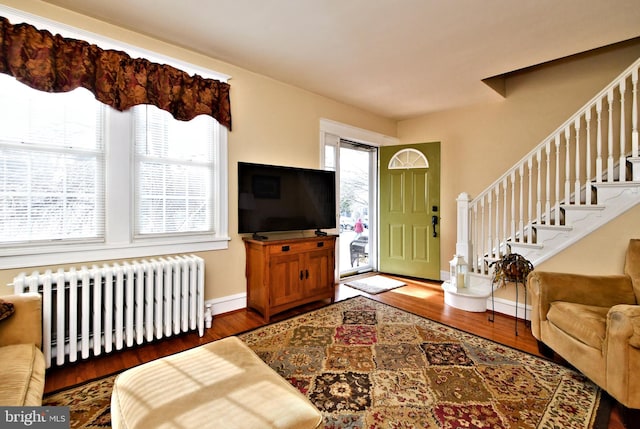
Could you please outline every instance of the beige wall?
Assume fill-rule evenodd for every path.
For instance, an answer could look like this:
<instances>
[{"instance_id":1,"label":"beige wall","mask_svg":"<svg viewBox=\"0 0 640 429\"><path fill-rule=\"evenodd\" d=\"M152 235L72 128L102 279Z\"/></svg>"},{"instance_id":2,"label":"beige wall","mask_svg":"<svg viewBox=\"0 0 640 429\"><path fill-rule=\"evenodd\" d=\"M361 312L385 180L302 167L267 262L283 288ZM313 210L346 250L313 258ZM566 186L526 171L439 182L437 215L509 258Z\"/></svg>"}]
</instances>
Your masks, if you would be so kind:
<instances>
[{"instance_id":1,"label":"beige wall","mask_svg":"<svg viewBox=\"0 0 640 429\"><path fill-rule=\"evenodd\" d=\"M481 192L564 122L640 56L640 39L617 46L592 52L572 59L559 61L514 74L506 79L507 96L492 103L452 110L433 113L422 117L398 122L398 136L402 144L441 141L441 201L442 231L441 252L442 270L448 271L448 261L455 251L456 233L456 197L462 192L467 192L472 198ZM559 271L601 273L620 273L626 244L631 237L640 237L640 206L536 268Z\"/></svg>"},{"instance_id":2,"label":"beige wall","mask_svg":"<svg viewBox=\"0 0 640 429\"><path fill-rule=\"evenodd\" d=\"M570 61L563 61L511 76L507 81L507 97L503 99L496 95L493 103L435 113L398 123L296 88L214 59L34 0L0 0L3 4L99 34L230 75L233 123L234 129L229 135L229 228L231 239L228 250L199 253L207 260L206 300L245 292L244 248L240 237L236 234L236 166L238 161L253 161L311 167L319 167L319 118L326 118L389 136L398 135L402 144L440 141L442 153L441 215L442 219L441 270L448 271L447 263L455 248L455 199L461 191L475 196L543 139L640 55L640 42L628 43L619 48L605 50ZM582 272L619 272L626 242L631 235L639 236L640 208L636 208L537 268ZM23 270L0 270L0 285L8 284L15 275ZM10 288L0 287L0 295L10 293Z\"/></svg>"},{"instance_id":3,"label":"beige wall","mask_svg":"<svg viewBox=\"0 0 640 429\"><path fill-rule=\"evenodd\" d=\"M245 292L245 260L243 243L237 232L237 184L235 179L238 161L250 161L315 168L320 167L319 124L320 118L325 118L394 137L397 129L395 122L276 81L267 77L156 40L37 1L11 0L0 0L2 4L96 33L220 72L230 75L233 130L229 135L229 230L231 239L228 250L204 252L198 254L206 259L206 299L213 299ZM37 268L0 270L0 286L11 282L14 276L23 271L31 271ZM10 288L1 286L0 295L11 293Z\"/></svg>"}]
</instances>

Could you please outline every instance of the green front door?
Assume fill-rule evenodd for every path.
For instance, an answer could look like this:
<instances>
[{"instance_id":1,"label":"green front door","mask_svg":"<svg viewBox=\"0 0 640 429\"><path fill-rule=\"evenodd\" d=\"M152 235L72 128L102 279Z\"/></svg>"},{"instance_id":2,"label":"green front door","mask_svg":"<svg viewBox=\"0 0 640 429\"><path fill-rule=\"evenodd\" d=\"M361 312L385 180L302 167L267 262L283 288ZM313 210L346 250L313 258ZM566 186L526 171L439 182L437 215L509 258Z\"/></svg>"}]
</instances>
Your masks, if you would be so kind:
<instances>
[{"instance_id":1,"label":"green front door","mask_svg":"<svg viewBox=\"0 0 640 429\"><path fill-rule=\"evenodd\" d=\"M381 147L380 154L380 264L379 271L387 273L430 279L440 279L440 242L439 235L440 183L440 142Z\"/></svg>"}]
</instances>

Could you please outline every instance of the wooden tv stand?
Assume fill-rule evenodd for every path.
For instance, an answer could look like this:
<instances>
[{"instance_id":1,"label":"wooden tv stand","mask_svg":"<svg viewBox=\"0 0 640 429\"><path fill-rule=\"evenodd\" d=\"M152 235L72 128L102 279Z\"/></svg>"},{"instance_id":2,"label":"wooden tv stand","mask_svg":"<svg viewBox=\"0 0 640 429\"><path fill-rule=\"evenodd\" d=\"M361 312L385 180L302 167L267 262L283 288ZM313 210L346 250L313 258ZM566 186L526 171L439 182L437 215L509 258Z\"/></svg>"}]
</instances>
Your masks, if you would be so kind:
<instances>
[{"instance_id":1,"label":"wooden tv stand","mask_svg":"<svg viewBox=\"0 0 640 429\"><path fill-rule=\"evenodd\" d=\"M244 238L246 253L247 307L255 310L262 314L265 321L269 322L271 316L278 313L306 303L329 298L334 302L335 296L335 235L288 239L259 240Z\"/></svg>"}]
</instances>

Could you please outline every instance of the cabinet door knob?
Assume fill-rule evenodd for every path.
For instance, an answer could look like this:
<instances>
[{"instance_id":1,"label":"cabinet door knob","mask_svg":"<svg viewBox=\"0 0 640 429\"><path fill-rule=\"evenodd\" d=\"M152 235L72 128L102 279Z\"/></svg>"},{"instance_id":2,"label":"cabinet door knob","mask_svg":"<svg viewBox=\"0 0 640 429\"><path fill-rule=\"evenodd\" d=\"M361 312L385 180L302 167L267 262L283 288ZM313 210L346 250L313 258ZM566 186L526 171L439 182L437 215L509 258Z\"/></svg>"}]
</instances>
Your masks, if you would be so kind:
<instances>
[{"instance_id":1,"label":"cabinet door knob","mask_svg":"<svg viewBox=\"0 0 640 429\"><path fill-rule=\"evenodd\" d=\"M290 250L290 246L286 245L284 246L282 246L282 251L285 252Z\"/></svg>"},{"instance_id":2,"label":"cabinet door knob","mask_svg":"<svg viewBox=\"0 0 640 429\"><path fill-rule=\"evenodd\" d=\"M302 270L300 272L300 280L303 280L304 278L304 274Z\"/></svg>"},{"instance_id":3,"label":"cabinet door knob","mask_svg":"<svg viewBox=\"0 0 640 429\"><path fill-rule=\"evenodd\" d=\"M321 242L317 242L317 247L324 247L324 242L320 241Z\"/></svg>"},{"instance_id":4,"label":"cabinet door knob","mask_svg":"<svg viewBox=\"0 0 640 429\"><path fill-rule=\"evenodd\" d=\"M309 277L309 270L307 270L309 269L305 270L305 278L308 279Z\"/></svg>"}]
</instances>

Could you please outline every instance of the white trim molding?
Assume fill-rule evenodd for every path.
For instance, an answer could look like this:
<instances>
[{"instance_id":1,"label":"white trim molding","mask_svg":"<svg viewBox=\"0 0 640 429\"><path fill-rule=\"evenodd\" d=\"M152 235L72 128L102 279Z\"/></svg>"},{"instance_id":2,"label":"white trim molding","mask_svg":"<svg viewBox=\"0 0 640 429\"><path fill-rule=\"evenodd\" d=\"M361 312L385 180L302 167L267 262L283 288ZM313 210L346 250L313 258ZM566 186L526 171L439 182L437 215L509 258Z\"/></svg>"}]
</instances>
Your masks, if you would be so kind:
<instances>
[{"instance_id":1,"label":"white trim molding","mask_svg":"<svg viewBox=\"0 0 640 429\"><path fill-rule=\"evenodd\" d=\"M320 129L321 133L327 133L339 136L342 138L357 142L361 142L376 146L385 146L399 144L400 142L399 138L384 135L379 133L337 122L332 120L321 118L320 121Z\"/></svg>"},{"instance_id":2,"label":"white trim molding","mask_svg":"<svg viewBox=\"0 0 640 429\"><path fill-rule=\"evenodd\" d=\"M230 295L205 301L205 307L210 304L212 308L212 313L214 316L246 308L246 293L237 293L239 294Z\"/></svg>"}]
</instances>

